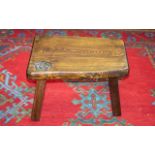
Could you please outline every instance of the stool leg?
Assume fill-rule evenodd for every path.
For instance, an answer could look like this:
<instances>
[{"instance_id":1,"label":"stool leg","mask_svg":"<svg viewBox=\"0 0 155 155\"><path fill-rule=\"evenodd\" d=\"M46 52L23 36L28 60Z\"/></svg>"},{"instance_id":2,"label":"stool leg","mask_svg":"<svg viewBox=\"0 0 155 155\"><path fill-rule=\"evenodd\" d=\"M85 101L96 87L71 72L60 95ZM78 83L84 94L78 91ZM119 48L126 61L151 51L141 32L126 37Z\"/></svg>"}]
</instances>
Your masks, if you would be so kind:
<instances>
[{"instance_id":1,"label":"stool leg","mask_svg":"<svg viewBox=\"0 0 155 155\"><path fill-rule=\"evenodd\" d=\"M43 99L44 95L46 80L38 80L36 84L36 87L34 100L31 116L31 120L34 121L39 121L40 119L42 104Z\"/></svg>"},{"instance_id":2,"label":"stool leg","mask_svg":"<svg viewBox=\"0 0 155 155\"><path fill-rule=\"evenodd\" d=\"M111 98L112 110L114 116L120 116L121 114L120 99L119 94L118 83L118 79L116 78L110 78L109 80L110 94Z\"/></svg>"}]
</instances>

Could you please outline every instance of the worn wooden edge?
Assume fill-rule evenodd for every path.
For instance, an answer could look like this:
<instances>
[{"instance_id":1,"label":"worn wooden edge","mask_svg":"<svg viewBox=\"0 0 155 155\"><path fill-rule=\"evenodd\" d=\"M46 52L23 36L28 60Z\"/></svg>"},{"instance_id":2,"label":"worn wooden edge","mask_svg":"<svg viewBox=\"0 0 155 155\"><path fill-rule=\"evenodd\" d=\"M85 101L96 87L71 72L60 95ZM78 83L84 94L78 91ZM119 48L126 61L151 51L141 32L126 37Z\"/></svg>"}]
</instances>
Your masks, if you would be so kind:
<instances>
[{"instance_id":1,"label":"worn wooden edge","mask_svg":"<svg viewBox=\"0 0 155 155\"><path fill-rule=\"evenodd\" d=\"M34 44L36 39L36 35L33 39L32 48L31 50L29 59L26 71L26 75L29 80L28 76L29 78L29 71L30 61L32 56L32 52L34 48Z\"/></svg>"},{"instance_id":2,"label":"worn wooden edge","mask_svg":"<svg viewBox=\"0 0 155 155\"><path fill-rule=\"evenodd\" d=\"M42 76L40 72L36 73L37 72L27 72L27 78L31 80L47 79L46 80L52 79L56 80L54 79L72 80L76 80L80 79L78 80L91 79L97 79L99 80L107 78L118 77L116 78L127 76L129 73L129 69L128 68L118 71L104 72L98 71L100 72L94 71L96 72L90 71L92 72L65 72L67 71L63 72L53 72L43 73Z\"/></svg>"},{"instance_id":3,"label":"worn wooden edge","mask_svg":"<svg viewBox=\"0 0 155 155\"><path fill-rule=\"evenodd\" d=\"M126 75L129 75L130 71L130 68L128 59L126 46L124 41L122 39L125 52L125 55L127 63L126 62L127 65L127 69L126 67L127 73Z\"/></svg>"}]
</instances>

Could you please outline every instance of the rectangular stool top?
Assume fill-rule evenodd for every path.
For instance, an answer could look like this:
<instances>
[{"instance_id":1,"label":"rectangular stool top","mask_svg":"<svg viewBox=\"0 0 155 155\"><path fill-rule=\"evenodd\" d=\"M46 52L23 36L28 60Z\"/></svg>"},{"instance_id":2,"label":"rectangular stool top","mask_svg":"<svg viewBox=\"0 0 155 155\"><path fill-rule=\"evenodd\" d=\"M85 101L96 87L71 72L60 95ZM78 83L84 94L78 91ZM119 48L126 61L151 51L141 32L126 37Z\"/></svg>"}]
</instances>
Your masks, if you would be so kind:
<instances>
[{"instance_id":1,"label":"rectangular stool top","mask_svg":"<svg viewBox=\"0 0 155 155\"><path fill-rule=\"evenodd\" d=\"M34 42L32 51L31 56L27 70L27 75L29 79L63 79L69 80L92 79L100 79L114 77L121 77L128 74L128 64L125 51L124 44L123 40L118 40L98 38L86 37L73 37L65 36L42 37L36 36Z\"/></svg>"}]
</instances>

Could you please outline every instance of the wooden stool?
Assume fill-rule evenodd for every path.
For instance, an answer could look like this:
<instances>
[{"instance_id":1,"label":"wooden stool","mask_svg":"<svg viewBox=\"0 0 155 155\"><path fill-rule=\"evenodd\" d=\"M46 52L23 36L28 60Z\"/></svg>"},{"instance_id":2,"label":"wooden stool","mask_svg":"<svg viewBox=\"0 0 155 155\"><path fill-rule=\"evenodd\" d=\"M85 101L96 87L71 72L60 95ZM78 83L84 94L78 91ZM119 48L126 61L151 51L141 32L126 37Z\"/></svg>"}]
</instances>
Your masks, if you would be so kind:
<instances>
[{"instance_id":1,"label":"wooden stool","mask_svg":"<svg viewBox=\"0 0 155 155\"><path fill-rule=\"evenodd\" d=\"M77 37L61 37L57 36L49 37L42 37L36 36L34 41L33 48L27 71L27 75L29 79L35 80L37 81L36 88L35 96L33 106L31 118L34 121L38 121L40 118L42 104L45 88L46 80L53 79L74 80L78 81L85 80L102 80L106 79L109 80L109 84L111 97L113 116L120 116L121 112L119 95L118 84L118 79L128 74L128 64L125 51L124 44L122 40L114 40L99 38Z\"/></svg>"}]
</instances>

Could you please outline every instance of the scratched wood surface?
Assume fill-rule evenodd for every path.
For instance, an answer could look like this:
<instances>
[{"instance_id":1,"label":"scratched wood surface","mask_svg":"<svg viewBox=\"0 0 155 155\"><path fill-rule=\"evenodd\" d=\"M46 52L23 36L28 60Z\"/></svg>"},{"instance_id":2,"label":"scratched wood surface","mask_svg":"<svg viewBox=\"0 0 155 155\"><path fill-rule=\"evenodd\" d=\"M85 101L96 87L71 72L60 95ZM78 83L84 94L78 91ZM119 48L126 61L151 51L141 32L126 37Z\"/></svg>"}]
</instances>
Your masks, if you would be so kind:
<instances>
[{"instance_id":1,"label":"scratched wood surface","mask_svg":"<svg viewBox=\"0 0 155 155\"><path fill-rule=\"evenodd\" d=\"M124 44L122 40L118 40L98 38L84 37L67 37L69 36L62 37L58 36L48 37L42 37L36 36L34 42L32 51L29 63L27 70L27 75L29 79L64 79L69 80L92 79L100 79L114 77L120 77L124 76L128 74L128 64Z\"/></svg>"}]
</instances>

